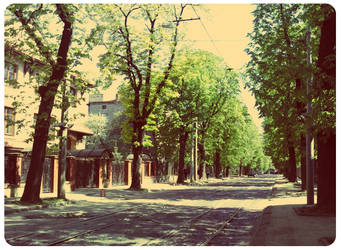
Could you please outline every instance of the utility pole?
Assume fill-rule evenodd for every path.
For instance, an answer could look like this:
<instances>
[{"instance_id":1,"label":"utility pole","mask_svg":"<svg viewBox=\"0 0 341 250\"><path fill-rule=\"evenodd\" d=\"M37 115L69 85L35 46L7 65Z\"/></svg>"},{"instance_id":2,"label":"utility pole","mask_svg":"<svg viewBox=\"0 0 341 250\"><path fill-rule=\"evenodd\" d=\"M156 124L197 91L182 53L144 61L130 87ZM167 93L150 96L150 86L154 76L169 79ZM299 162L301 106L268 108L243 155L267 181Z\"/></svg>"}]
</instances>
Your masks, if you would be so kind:
<instances>
[{"instance_id":1,"label":"utility pole","mask_svg":"<svg viewBox=\"0 0 341 250\"><path fill-rule=\"evenodd\" d=\"M194 175L196 182L198 179L198 122L196 119L195 124L195 136L194 153Z\"/></svg>"},{"instance_id":2,"label":"utility pole","mask_svg":"<svg viewBox=\"0 0 341 250\"><path fill-rule=\"evenodd\" d=\"M193 130L191 133L191 160L190 175L190 179L192 183L194 180L194 143Z\"/></svg>"},{"instance_id":3,"label":"utility pole","mask_svg":"<svg viewBox=\"0 0 341 250\"><path fill-rule=\"evenodd\" d=\"M61 199L66 199L65 191L66 169L66 156L67 152L66 145L66 136L67 128L66 123L68 103L68 100L66 96L66 86L65 82L62 86L62 92L61 118L61 122L57 125L59 128L58 135L60 139L59 144L59 148L58 161L59 165L58 178L58 182L57 197Z\"/></svg>"},{"instance_id":4,"label":"utility pole","mask_svg":"<svg viewBox=\"0 0 341 250\"><path fill-rule=\"evenodd\" d=\"M311 75L311 53L310 46L311 34L311 30L310 25L308 25L307 32L307 63L309 74L307 78L306 87L306 91L308 99L307 107L306 126L306 177L307 201L307 205L314 205L314 173L312 157L312 151L311 147L312 141L312 121L311 117L312 111L311 94L311 90L310 90L312 82Z\"/></svg>"},{"instance_id":5,"label":"utility pole","mask_svg":"<svg viewBox=\"0 0 341 250\"><path fill-rule=\"evenodd\" d=\"M194 127L195 131L194 132L194 137L193 135L193 131L191 134L191 181L197 181L198 179L198 168L197 164L198 160L197 161L198 135L198 129L197 131L198 124L197 119L194 123Z\"/></svg>"}]
</instances>

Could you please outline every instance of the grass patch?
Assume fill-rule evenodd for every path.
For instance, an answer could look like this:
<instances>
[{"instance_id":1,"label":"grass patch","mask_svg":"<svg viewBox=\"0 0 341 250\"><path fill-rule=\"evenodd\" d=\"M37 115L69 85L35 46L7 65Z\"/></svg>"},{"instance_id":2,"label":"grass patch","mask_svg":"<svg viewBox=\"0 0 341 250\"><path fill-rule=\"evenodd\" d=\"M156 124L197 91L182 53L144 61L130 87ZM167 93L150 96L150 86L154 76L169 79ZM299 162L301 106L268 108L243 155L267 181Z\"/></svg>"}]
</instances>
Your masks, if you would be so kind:
<instances>
[{"instance_id":1,"label":"grass patch","mask_svg":"<svg viewBox=\"0 0 341 250\"><path fill-rule=\"evenodd\" d=\"M57 198L46 198L48 199L43 199L42 202L43 206L45 204L49 205L54 204L56 204L64 203L68 200L67 199Z\"/></svg>"},{"instance_id":2,"label":"grass patch","mask_svg":"<svg viewBox=\"0 0 341 250\"><path fill-rule=\"evenodd\" d=\"M31 202L27 202L19 201L21 200L10 202L13 204L25 206L29 206L44 205L48 205L46 206L52 205L61 204L66 202L67 200L68 199L54 198L47 198L43 199L39 200L41 201Z\"/></svg>"}]
</instances>

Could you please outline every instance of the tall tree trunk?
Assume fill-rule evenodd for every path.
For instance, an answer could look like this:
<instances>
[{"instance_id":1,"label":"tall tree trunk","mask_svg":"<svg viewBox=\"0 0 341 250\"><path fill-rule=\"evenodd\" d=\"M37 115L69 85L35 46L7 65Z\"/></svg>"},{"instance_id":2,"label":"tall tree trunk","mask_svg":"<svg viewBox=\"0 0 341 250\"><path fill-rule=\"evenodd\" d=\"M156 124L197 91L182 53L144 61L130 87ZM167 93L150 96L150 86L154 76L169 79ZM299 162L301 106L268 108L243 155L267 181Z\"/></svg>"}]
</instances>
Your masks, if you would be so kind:
<instances>
[{"instance_id":1,"label":"tall tree trunk","mask_svg":"<svg viewBox=\"0 0 341 250\"><path fill-rule=\"evenodd\" d=\"M186 145L188 137L188 132L185 131L185 128L182 128L180 132L179 139L180 148L179 149L179 160L178 175L177 184L183 184L184 182L184 171L185 161Z\"/></svg>"},{"instance_id":2,"label":"tall tree trunk","mask_svg":"<svg viewBox=\"0 0 341 250\"><path fill-rule=\"evenodd\" d=\"M220 160L220 150L217 146L215 154L214 167L215 165L215 177L217 178L221 177L221 172L222 170Z\"/></svg>"},{"instance_id":3,"label":"tall tree trunk","mask_svg":"<svg viewBox=\"0 0 341 250\"><path fill-rule=\"evenodd\" d=\"M154 147L153 146L152 153L153 158L152 160L155 167L157 177L162 175L162 173L161 169L159 169L161 164L159 163L158 154L158 146L159 144L157 139L156 138L156 134L153 130L152 135L152 139Z\"/></svg>"},{"instance_id":4,"label":"tall tree trunk","mask_svg":"<svg viewBox=\"0 0 341 250\"><path fill-rule=\"evenodd\" d=\"M317 171L318 180L317 199L317 205L320 207L325 208L332 212L336 212L336 134L334 128L329 134L325 134L322 132L319 133L317 137L318 152Z\"/></svg>"},{"instance_id":5,"label":"tall tree trunk","mask_svg":"<svg viewBox=\"0 0 341 250\"><path fill-rule=\"evenodd\" d=\"M331 128L320 129L317 136L318 160L317 174L318 178L317 205L328 209L334 213L336 209L336 129L331 127ZM328 76L318 82L317 89L324 89L336 91L336 20L336 14L330 5L323 5L323 8L330 11L329 15L327 16L322 25L319 49L318 64L322 74Z\"/></svg>"},{"instance_id":6,"label":"tall tree trunk","mask_svg":"<svg viewBox=\"0 0 341 250\"><path fill-rule=\"evenodd\" d=\"M300 148L301 164L301 189L302 191L306 190L306 139L304 134L301 134Z\"/></svg>"},{"instance_id":7,"label":"tall tree trunk","mask_svg":"<svg viewBox=\"0 0 341 250\"><path fill-rule=\"evenodd\" d=\"M32 203L36 203L41 201L40 196L43 168L45 157L46 148L50 123L50 115L49 118L44 120L39 118L37 119L35 132L33 145L30 166L27 175L24 191L20 201ZM48 105L45 106L46 100L42 100L39 108L38 117L43 113L51 113L52 107L47 109Z\"/></svg>"},{"instance_id":8,"label":"tall tree trunk","mask_svg":"<svg viewBox=\"0 0 341 250\"><path fill-rule=\"evenodd\" d=\"M292 142L288 142L288 145L289 161L288 178L289 182L295 182L296 180L297 175L296 172L296 163L295 150L294 146Z\"/></svg>"},{"instance_id":9,"label":"tall tree trunk","mask_svg":"<svg viewBox=\"0 0 341 250\"><path fill-rule=\"evenodd\" d=\"M198 146L201 162L200 161L199 174L199 178L202 179L206 180L207 179L206 172L206 163L205 140L206 135L205 131L201 131L200 134L201 134L200 143L199 142Z\"/></svg>"},{"instance_id":10,"label":"tall tree trunk","mask_svg":"<svg viewBox=\"0 0 341 250\"><path fill-rule=\"evenodd\" d=\"M225 177L229 177L229 175L230 167L226 167L225 173Z\"/></svg>"},{"instance_id":11,"label":"tall tree trunk","mask_svg":"<svg viewBox=\"0 0 341 250\"><path fill-rule=\"evenodd\" d=\"M144 132L140 123L134 123L134 135L132 141L133 162L132 163L132 181L131 185L129 189L134 190L141 190L141 178L140 169L142 158L141 160L141 155L143 147L142 145Z\"/></svg>"},{"instance_id":12,"label":"tall tree trunk","mask_svg":"<svg viewBox=\"0 0 341 250\"><path fill-rule=\"evenodd\" d=\"M50 120L55 98L60 82L64 77L67 66L67 55L71 42L73 29L70 21L72 13L66 13L65 9L60 5L57 5L57 10L61 19L64 23L64 26L61 40L57 56L57 62L52 69L52 73L46 86L39 87L39 93L41 96L41 101L39 107L35 129L31 160L29 170L27 176L25 187L21 201L34 203L36 202L40 202L40 193L42 176L49 130L50 126Z\"/></svg>"}]
</instances>

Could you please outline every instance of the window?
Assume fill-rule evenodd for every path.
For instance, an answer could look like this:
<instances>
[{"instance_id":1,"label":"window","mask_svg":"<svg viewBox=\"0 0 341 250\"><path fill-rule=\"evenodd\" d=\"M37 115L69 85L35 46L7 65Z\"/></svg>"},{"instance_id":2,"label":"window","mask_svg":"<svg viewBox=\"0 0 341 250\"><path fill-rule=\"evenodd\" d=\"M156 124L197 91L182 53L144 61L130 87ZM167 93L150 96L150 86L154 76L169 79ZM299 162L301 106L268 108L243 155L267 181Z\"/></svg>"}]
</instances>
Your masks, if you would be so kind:
<instances>
[{"instance_id":1,"label":"window","mask_svg":"<svg viewBox=\"0 0 341 250\"><path fill-rule=\"evenodd\" d=\"M102 109L106 109L108 107L106 105L102 105Z\"/></svg>"},{"instance_id":2,"label":"window","mask_svg":"<svg viewBox=\"0 0 341 250\"><path fill-rule=\"evenodd\" d=\"M5 107L5 111L4 115L5 121L5 134L8 135L14 135L14 130L15 126L14 121L15 123L15 113L13 108Z\"/></svg>"},{"instance_id":3,"label":"window","mask_svg":"<svg viewBox=\"0 0 341 250\"><path fill-rule=\"evenodd\" d=\"M71 87L70 85L69 90L69 95L68 93L69 98L70 99L68 99L70 103L73 106L71 107L76 107L77 101L77 89L75 87Z\"/></svg>"},{"instance_id":4,"label":"window","mask_svg":"<svg viewBox=\"0 0 341 250\"><path fill-rule=\"evenodd\" d=\"M70 88L70 93L75 99L77 96L77 90L75 88L71 87Z\"/></svg>"},{"instance_id":5,"label":"window","mask_svg":"<svg viewBox=\"0 0 341 250\"><path fill-rule=\"evenodd\" d=\"M16 64L7 63L6 61L5 66L5 80L15 80L17 79L18 67Z\"/></svg>"}]
</instances>

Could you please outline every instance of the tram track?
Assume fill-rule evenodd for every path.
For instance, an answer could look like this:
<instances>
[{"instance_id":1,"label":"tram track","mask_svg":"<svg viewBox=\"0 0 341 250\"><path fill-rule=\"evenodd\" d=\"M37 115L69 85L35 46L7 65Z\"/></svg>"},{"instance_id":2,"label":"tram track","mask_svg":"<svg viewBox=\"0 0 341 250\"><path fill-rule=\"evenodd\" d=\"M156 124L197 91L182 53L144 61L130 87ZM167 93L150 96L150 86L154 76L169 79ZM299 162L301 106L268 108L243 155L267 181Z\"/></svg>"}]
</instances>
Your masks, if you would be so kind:
<instances>
[{"instance_id":1,"label":"tram track","mask_svg":"<svg viewBox=\"0 0 341 250\"><path fill-rule=\"evenodd\" d=\"M197 246L206 246L215 238L224 230L226 226L232 222L238 215L241 209L241 207L239 208L237 208L232 215L219 226L214 233L209 236L206 240L197 244Z\"/></svg>"},{"instance_id":2,"label":"tram track","mask_svg":"<svg viewBox=\"0 0 341 250\"><path fill-rule=\"evenodd\" d=\"M240 230L240 221L245 220L244 215L243 208L252 207L252 200L248 200L249 202L242 200L227 206L224 198L227 191L224 189L220 189L205 193L207 197L214 197L215 203L185 203L182 205L181 201L186 201L187 197L175 201L177 202L158 203L154 201L149 205L145 203L132 205L127 203L124 208L118 209L110 213L103 213L99 215L89 217L90 214L80 217L72 217L72 221L55 220L57 226L48 228L45 232L43 227L38 230L6 239L8 243L19 246L26 245L35 245L56 246L86 244L88 242L93 244L97 242L101 244L99 237L104 237L103 240L112 240L110 244L114 245L119 244L120 237L127 237L131 240L128 245L143 246L170 245L176 245L203 246L225 244L229 245L229 238L233 237L233 230ZM150 230L144 232L138 236L134 235L135 231L129 231L135 227ZM121 229L129 229L122 232ZM240 218L234 222L237 217ZM224 192L220 194L216 193Z\"/></svg>"},{"instance_id":3,"label":"tram track","mask_svg":"<svg viewBox=\"0 0 341 250\"><path fill-rule=\"evenodd\" d=\"M76 221L70 222L65 224L63 226L76 224L103 219L107 219L105 220L110 222L100 226L90 227L75 233L73 233L65 237L61 237L57 239L47 242L43 245L51 246L55 246L62 245L77 238L103 230L109 228L117 223L117 221L112 222L109 217L117 214L131 209L123 209L118 211L117 211L103 215L93 217ZM192 228L200 219L219 208L210 208L197 215L189 219L176 228L171 230L165 234L160 237L150 240L138 246L153 246L157 242L161 240L167 241L180 235L181 235L184 230L188 230ZM225 221L216 223L217 227L215 231L208 236L204 241L199 242L193 245L200 246L206 246L218 235L236 218L242 208L240 207L233 211ZM30 236L30 239L22 243L29 243L34 235L40 235L37 233L30 233L6 239L9 243L14 242L20 238L24 238ZM163 223L159 221L155 221L155 223ZM145 216L137 216L142 218ZM55 230L57 231L61 229L60 228ZM138 207L142 207L142 205Z\"/></svg>"},{"instance_id":4,"label":"tram track","mask_svg":"<svg viewBox=\"0 0 341 250\"><path fill-rule=\"evenodd\" d=\"M153 246L153 245L161 240L169 241L171 239L182 234L184 230L184 229L188 230L192 229L190 228L203 217L218 208L209 208L202 213L190 219L181 225L174 229L173 229L162 236L148 241L142 244L141 244L137 246ZM193 245L201 246L205 246L209 244L217 235L219 235L224 228L236 218L240 211L241 211L242 207L239 207L233 211L232 215L228 216L230 217L222 222L215 223L219 227L217 228L216 228L215 232L208 236L204 241L195 244Z\"/></svg>"},{"instance_id":5,"label":"tram track","mask_svg":"<svg viewBox=\"0 0 341 250\"><path fill-rule=\"evenodd\" d=\"M110 218L110 216L114 215L131 210L131 208L126 208L128 209L122 209L118 211L117 210L111 213L109 213L102 215L97 216L93 216L89 218L81 218L76 221L72 221L67 223L61 223L57 226L61 226L63 228L54 228L55 231L62 230L66 229L65 228L65 227L75 225L79 226L79 224L84 223L90 222L105 218ZM104 229L111 226L116 223L115 221L115 223L111 223L111 224L96 228L92 228L72 235L58 240L56 240L50 243L47 243L48 246L59 245L62 243L83 235L91 233L100 230ZM36 232L30 233L14 236L15 237L6 238L6 240L9 244L14 243L18 240L27 237L31 237L35 235L39 235L40 234ZM31 241L31 239L27 239L24 243ZM139 205L141 206L135 207L136 208L141 207L144 205Z\"/></svg>"},{"instance_id":6,"label":"tram track","mask_svg":"<svg viewBox=\"0 0 341 250\"><path fill-rule=\"evenodd\" d=\"M86 235L93 234L102 230L109 228L117 223L117 221L111 222L110 217L117 214L126 212L132 210L131 209L123 209L102 215L98 216L94 216L89 218L83 218L68 223L64 223L62 228L60 227L55 229L56 232L64 230L66 226L70 226L77 225L79 228L79 224L90 222L96 222L97 220L104 225L97 226L93 226L83 225L86 226L84 230L80 230L77 232L69 234L65 237L61 237L47 242L43 245L51 246L55 246L62 245L68 242L76 239ZM171 230L165 234L160 237L153 239L138 245L139 246L151 246L161 240L168 242L170 240L180 235L185 230L190 230L195 224L200 222L203 217L208 215L212 212L220 208L218 206L209 208L193 217L190 218L184 222L179 226ZM233 211L229 218L222 222L215 223L218 227L217 226L216 230L203 241L193 245L201 246L205 246L209 244L238 214L241 209L240 207ZM20 243L24 245L31 245L29 244L38 238L35 235L39 237L39 233L30 233L6 239L9 243L13 243L20 239L24 238L29 237L26 241ZM138 217L143 219L144 218L152 221L158 224L158 226L162 225L169 225L163 222L148 218L147 216L139 215L134 218L135 219ZM144 205L139 206L134 208L137 209L143 207Z\"/></svg>"},{"instance_id":7,"label":"tram track","mask_svg":"<svg viewBox=\"0 0 341 250\"><path fill-rule=\"evenodd\" d=\"M96 232L106 229L116 224L118 222L113 222L115 223L109 223L105 225L99 227L95 227L84 231L82 232L76 233L70 236L48 243L48 246L53 246L62 245L62 244L82 236ZM161 237L165 239L172 237L172 235L174 235L178 232L179 228L185 228L192 224L193 223L198 220L206 214L207 214L216 208L209 208L202 213L188 220L176 229L173 229L165 235ZM164 223L152 219L150 220L154 222L157 223L165 224ZM143 218L145 216L138 216L134 218L138 218L137 217ZM149 245L148 243L146 244L142 244L142 246L146 246ZM125 210L120 211L124 213ZM107 216L101 216L101 218L105 217Z\"/></svg>"}]
</instances>

